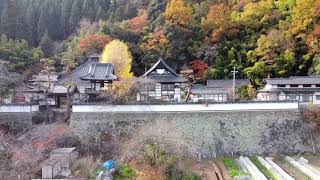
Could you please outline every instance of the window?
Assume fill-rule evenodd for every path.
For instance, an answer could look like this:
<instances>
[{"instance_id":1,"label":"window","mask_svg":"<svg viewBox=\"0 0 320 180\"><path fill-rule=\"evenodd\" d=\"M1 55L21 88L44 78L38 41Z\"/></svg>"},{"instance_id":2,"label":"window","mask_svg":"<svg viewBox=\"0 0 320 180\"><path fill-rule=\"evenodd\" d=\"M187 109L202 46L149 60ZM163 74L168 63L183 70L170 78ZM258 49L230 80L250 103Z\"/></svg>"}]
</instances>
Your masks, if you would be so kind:
<instances>
[{"instance_id":1,"label":"window","mask_svg":"<svg viewBox=\"0 0 320 180\"><path fill-rule=\"evenodd\" d=\"M148 87L145 87L149 90L147 91L155 91L156 85L154 84L149 84L145 85Z\"/></svg>"},{"instance_id":2,"label":"window","mask_svg":"<svg viewBox=\"0 0 320 180\"><path fill-rule=\"evenodd\" d=\"M278 87L285 88L287 86L283 85L277 85Z\"/></svg>"},{"instance_id":3,"label":"window","mask_svg":"<svg viewBox=\"0 0 320 180\"><path fill-rule=\"evenodd\" d=\"M311 84L304 84L303 87L311 87Z\"/></svg>"},{"instance_id":4,"label":"window","mask_svg":"<svg viewBox=\"0 0 320 180\"><path fill-rule=\"evenodd\" d=\"M320 95L316 95L316 100L320 100Z\"/></svg>"},{"instance_id":5,"label":"window","mask_svg":"<svg viewBox=\"0 0 320 180\"><path fill-rule=\"evenodd\" d=\"M316 84L316 87L320 87L320 84Z\"/></svg>"},{"instance_id":6,"label":"window","mask_svg":"<svg viewBox=\"0 0 320 180\"><path fill-rule=\"evenodd\" d=\"M297 99L297 95L295 94L288 94L287 97L289 100L297 100L299 97L299 95Z\"/></svg>"},{"instance_id":7,"label":"window","mask_svg":"<svg viewBox=\"0 0 320 180\"><path fill-rule=\"evenodd\" d=\"M298 87L298 85L296 84L291 84L290 87Z\"/></svg>"},{"instance_id":8,"label":"window","mask_svg":"<svg viewBox=\"0 0 320 180\"><path fill-rule=\"evenodd\" d=\"M161 84L161 90L164 91L174 91L174 84Z\"/></svg>"}]
</instances>

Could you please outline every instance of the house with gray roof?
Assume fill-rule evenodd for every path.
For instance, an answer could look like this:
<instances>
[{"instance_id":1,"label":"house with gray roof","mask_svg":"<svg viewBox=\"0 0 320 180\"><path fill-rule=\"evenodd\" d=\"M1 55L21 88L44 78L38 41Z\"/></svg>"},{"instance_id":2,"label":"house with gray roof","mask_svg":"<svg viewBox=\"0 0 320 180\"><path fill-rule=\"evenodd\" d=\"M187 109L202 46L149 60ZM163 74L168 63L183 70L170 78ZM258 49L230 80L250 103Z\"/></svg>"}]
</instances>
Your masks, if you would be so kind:
<instances>
[{"instance_id":1,"label":"house with gray roof","mask_svg":"<svg viewBox=\"0 0 320 180\"><path fill-rule=\"evenodd\" d=\"M57 80L59 76L58 75L57 73L53 72L50 77L50 81L49 82L48 75L41 73L32 76L32 78L25 83L23 83L18 87L14 88L16 89L11 89L9 95L3 100L7 103L37 103L41 105L45 104L44 98L44 94L48 87L53 85ZM54 98L49 97L47 100L50 105L54 105L55 101L54 102Z\"/></svg>"},{"instance_id":2,"label":"house with gray roof","mask_svg":"<svg viewBox=\"0 0 320 180\"><path fill-rule=\"evenodd\" d=\"M257 99L265 101L278 101L295 100L301 102L305 102L317 104L320 104L320 76L293 76L289 78L271 78L265 79L263 83L264 87L257 91Z\"/></svg>"},{"instance_id":3,"label":"house with gray roof","mask_svg":"<svg viewBox=\"0 0 320 180\"><path fill-rule=\"evenodd\" d=\"M78 102L81 101L88 101L90 98L93 99L100 93L104 90L110 90L112 87L112 83L119 78L114 74L114 68L113 64L107 63L99 63L99 56L91 56L88 61L81 65L73 71L72 70L71 76L64 76L57 81L53 86L50 92L56 97L57 105L64 104L66 99L67 89L65 86L66 83L71 82L75 84L75 87L70 90L74 93L74 101Z\"/></svg>"},{"instance_id":4,"label":"house with gray roof","mask_svg":"<svg viewBox=\"0 0 320 180\"><path fill-rule=\"evenodd\" d=\"M233 98L233 80L208 80L206 85L198 84L193 84L190 92L190 96L189 101L194 102L225 102ZM251 83L248 79L236 79L235 82L235 88L248 85Z\"/></svg>"},{"instance_id":5,"label":"house with gray roof","mask_svg":"<svg viewBox=\"0 0 320 180\"><path fill-rule=\"evenodd\" d=\"M137 79L140 80L148 81L148 83L144 83L140 89L141 89L137 94L137 101L145 102L148 101L163 101L180 102L182 94L182 84L188 81L187 80L178 75L173 69L166 64L164 60L160 58L147 72Z\"/></svg>"}]
</instances>

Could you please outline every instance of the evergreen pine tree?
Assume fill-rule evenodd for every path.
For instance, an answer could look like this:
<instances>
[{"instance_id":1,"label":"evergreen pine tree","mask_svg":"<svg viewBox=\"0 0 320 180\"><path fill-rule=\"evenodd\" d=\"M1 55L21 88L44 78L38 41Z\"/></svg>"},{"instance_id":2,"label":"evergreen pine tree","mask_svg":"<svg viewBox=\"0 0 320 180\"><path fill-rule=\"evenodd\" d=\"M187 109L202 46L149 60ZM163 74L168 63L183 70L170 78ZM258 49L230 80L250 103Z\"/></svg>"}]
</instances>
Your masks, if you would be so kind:
<instances>
[{"instance_id":1,"label":"evergreen pine tree","mask_svg":"<svg viewBox=\"0 0 320 180\"><path fill-rule=\"evenodd\" d=\"M71 7L70 27L71 31L73 31L74 32L77 28L78 24L82 18L81 12L82 13L83 0L75 0L77 1L73 1L72 8Z\"/></svg>"},{"instance_id":2,"label":"evergreen pine tree","mask_svg":"<svg viewBox=\"0 0 320 180\"><path fill-rule=\"evenodd\" d=\"M108 18L108 12L110 8L111 2L110 0L96 0L95 5L95 9L97 14L96 15L96 20L103 19L103 20L107 20Z\"/></svg>"},{"instance_id":3,"label":"evergreen pine tree","mask_svg":"<svg viewBox=\"0 0 320 180\"><path fill-rule=\"evenodd\" d=\"M44 35L47 30L48 30L47 28L49 23L50 7L50 1L44 1L41 6L41 9L38 23L37 28L38 26L37 33L38 37L37 38L37 42L39 42Z\"/></svg>"},{"instance_id":4,"label":"evergreen pine tree","mask_svg":"<svg viewBox=\"0 0 320 180\"><path fill-rule=\"evenodd\" d=\"M40 42L39 45L40 48L44 54L45 57L49 57L53 55L54 51L54 46L53 42L50 38L47 31L46 31L43 37L42 37Z\"/></svg>"},{"instance_id":5,"label":"evergreen pine tree","mask_svg":"<svg viewBox=\"0 0 320 180\"><path fill-rule=\"evenodd\" d=\"M61 27L63 35L62 35L63 37L61 38L65 38L71 33L70 30L70 16L71 14L70 9L72 8L73 0L66 0L62 1L62 6L61 8L62 10L60 18L61 23Z\"/></svg>"},{"instance_id":6,"label":"evergreen pine tree","mask_svg":"<svg viewBox=\"0 0 320 180\"><path fill-rule=\"evenodd\" d=\"M32 36L31 29L30 23L29 25L26 21L26 13L27 9L25 8L26 6L26 1L17 1L17 11L16 17L17 15L16 33L16 39L25 39L29 44L32 40Z\"/></svg>"},{"instance_id":7,"label":"evergreen pine tree","mask_svg":"<svg viewBox=\"0 0 320 180\"><path fill-rule=\"evenodd\" d=\"M48 24L48 29L49 37L55 40L63 40L62 35L63 37L63 29L61 28L61 24L60 20L61 14L60 0L55 0L50 6L50 12Z\"/></svg>"},{"instance_id":8,"label":"evergreen pine tree","mask_svg":"<svg viewBox=\"0 0 320 180\"><path fill-rule=\"evenodd\" d=\"M40 10L41 9L37 6L40 4L33 2L35 3L29 3L29 7L28 5L26 12L26 18L25 16L26 21L26 25L27 23L30 27L31 39L30 44L33 45L37 45L38 43L38 25Z\"/></svg>"},{"instance_id":9,"label":"evergreen pine tree","mask_svg":"<svg viewBox=\"0 0 320 180\"><path fill-rule=\"evenodd\" d=\"M92 0L84 0L84 2L82 10L83 13L82 13L84 17L85 17L92 21L95 19L94 3L94 1Z\"/></svg>"},{"instance_id":10,"label":"evergreen pine tree","mask_svg":"<svg viewBox=\"0 0 320 180\"><path fill-rule=\"evenodd\" d=\"M11 38L15 39L16 35L17 25L16 8L16 4L15 0L4 0L4 7L2 11L1 18L1 25L0 23L1 32L5 34L10 38Z\"/></svg>"}]
</instances>

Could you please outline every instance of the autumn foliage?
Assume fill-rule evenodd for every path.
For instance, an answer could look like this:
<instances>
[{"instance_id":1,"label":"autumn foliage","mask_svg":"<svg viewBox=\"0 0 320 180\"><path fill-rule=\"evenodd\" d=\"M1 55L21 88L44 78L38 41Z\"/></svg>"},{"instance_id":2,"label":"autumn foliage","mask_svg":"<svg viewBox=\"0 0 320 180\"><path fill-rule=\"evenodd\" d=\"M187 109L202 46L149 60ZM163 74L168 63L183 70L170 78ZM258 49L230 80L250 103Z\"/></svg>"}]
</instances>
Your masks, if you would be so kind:
<instances>
[{"instance_id":1,"label":"autumn foliage","mask_svg":"<svg viewBox=\"0 0 320 180\"><path fill-rule=\"evenodd\" d=\"M190 63L195 74L195 80L200 81L204 80L206 77L206 73L208 69L208 64L200 60L193 60L195 61L191 61Z\"/></svg>"},{"instance_id":2,"label":"autumn foliage","mask_svg":"<svg viewBox=\"0 0 320 180\"><path fill-rule=\"evenodd\" d=\"M305 119L310 122L315 123L319 128L320 122L320 107L319 107L315 105L310 105L303 114Z\"/></svg>"},{"instance_id":3,"label":"autumn foliage","mask_svg":"<svg viewBox=\"0 0 320 180\"><path fill-rule=\"evenodd\" d=\"M228 20L230 16L231 12L231 9L227 6L224 4L218 4L211 6L206 18L204 22L203 21L203 26L204 30L211 30L215 28L218 28L226 26L228 24Z\"/></svg>"},{"instance_id":4,"label":"autumn foliage","mask_svg":"<svg viewBox=\"0 0 320 180\"><path fill-rule=\"evenodd\" d=\"M163 28L157 27L154 31L154 32L149 34L147 42L142 44L141 47L141 48L146 50L155 52L159 53L160 52L162 48L164 48L168 46L169 42L167 38L164 33L166 32L162 29Z\"/></svg>"},{"instance_id":5,"label":"autumn foliage","mask_svg":"<svg viewBox=\"0 0 320 180\"><path fill-rule=\"evenodd\" d=\"M108 44L112 39L110 36L106 35L99 35L95 34L86 37L80 40L79 47L80 51L82 54L86 54L101 53L103 50L106 44Z\"/></svg>"},{"instance_id":6,"label":"autumn foliage","mask_svg":"<svg viewBox=\"0 0 320 180\"><path fill-rule=\"evenodd\" d=\"M194 24L195 22L195 20L193 16L193 8L185 3L184 0L170 0L167 6L165 13L166 22L169 23L181 26L189 26Z\"/></svg>"},{"instance_id":7,"label":"autumn foliage","mask_svg":"<svg viewBox=\"0 0 320 180\"><path fill-rule=\"evenodd\" d=\"M133 80L133 73L131 72L132 64L132 56L128 47L127 44L122 41L118 40L113 40L108 44L106 45L102 55L102 58L100 59L101 63L110 63L114 65L115 67L115 72L117 76L118 76L120 81L114 82L113 87L118 97L122 97L126 95L132 86Z\"/></svg>"},{"instance_id":8,"label":"autumn foliage","mask_svg":"<svg viewBox=\"0 0 320 180\"><path fill-rule=\"evenodd\" d=\"M146 10L140 10L137 16L124 22L124 24L125 28L132 32L137 33L141 33L148 25L148 16Z\"/></svg>"},{"instance_id":9,"label":"autumn foliage","mask_svg":"<svg viewBox=\"0 0 320 180\"><path fill-rule=\"evenodd\" d=\"M309 49L313 52L320 51L320 25L318 25L313 32L308 38L307 42Z\"/></svg>"}]
</instances>

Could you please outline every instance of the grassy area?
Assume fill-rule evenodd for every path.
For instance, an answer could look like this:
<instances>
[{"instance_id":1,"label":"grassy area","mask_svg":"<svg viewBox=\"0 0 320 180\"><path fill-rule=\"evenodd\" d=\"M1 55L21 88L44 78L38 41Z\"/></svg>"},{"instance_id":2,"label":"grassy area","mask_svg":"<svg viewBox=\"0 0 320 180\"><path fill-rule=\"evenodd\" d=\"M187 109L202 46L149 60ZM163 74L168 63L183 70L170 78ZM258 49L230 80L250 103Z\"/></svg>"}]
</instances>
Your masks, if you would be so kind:
<instances>
[{"instance_id":1,"label":"grassy area","mask_svg":"<svg viewBox=\"0 0 320 180\"><path fill-rule=\"evenodd\" d=\"M270 180L277 180L277 179L266 167L261 164L257 157L251 157L250 159L255 166Z\"/></svg>"},{"instance_id":2,"label":"grassy area","mask_svg":"<svg viewBox=\"0 0 320 180\"><path fill-rule=\"evenodd\" d=\"M246 175L242 169L238 166L233 158L223 158L222 160L227 169L228 169L230 176L234 178L234 177L239 176Z\"/></svg>"},{"instance_id":3,"label":"grassy area","mask_svg":"<svg viewBox=\"0 0 320 180\"><path fill-rule=\"evenodd\" d=\"M284 157L277 157L273 159L275 160L274 161L282 168L288 173L296 179L307 180L312 180L309 177L304 174L298 169L293 166L287 161L286 161Z\"/></svg>"},{"instance_id":4,"label":"grassy area","mask_svg":"<svg viewBox=\"0 0 320 180\"><path fill-rule=\"evenodd\" d=\"M135 177L136 175L136 174L132 167L131 167L127 164L122 164L124 165L120 165L118 169L116 174L115 175L114 179L117 180L131 179Z\"/></svg>"}]
</instances>

